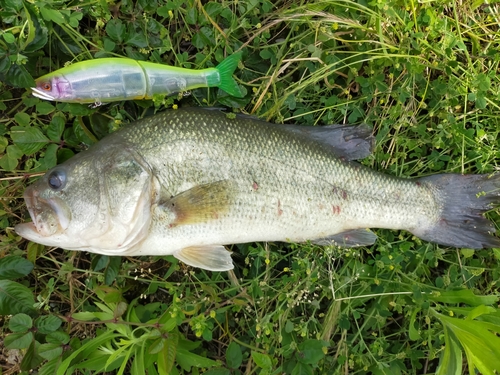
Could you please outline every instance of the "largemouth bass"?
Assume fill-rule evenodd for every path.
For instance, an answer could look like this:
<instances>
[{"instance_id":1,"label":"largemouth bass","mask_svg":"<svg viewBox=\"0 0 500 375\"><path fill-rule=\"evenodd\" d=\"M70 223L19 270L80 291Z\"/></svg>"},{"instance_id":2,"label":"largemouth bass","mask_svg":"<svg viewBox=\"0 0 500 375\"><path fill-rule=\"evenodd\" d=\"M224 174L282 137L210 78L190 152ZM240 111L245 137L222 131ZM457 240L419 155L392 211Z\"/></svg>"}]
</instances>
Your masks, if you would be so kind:
<instances>
[{"instance_id":1,"label":"largemouth bass","mask_svg":"<svg viewBox=\"0 0 500 375\"><path fill-rule=\"evenodd\" d=\"M443 174L414 179L397 178L374 171L352 161L367 156L371 151L373 138L368 126L305 127L273 124L246 117L231 118L217 110L190 109L169 111L137 121L106 137L95 145L54 168L25 190L24 198L33 222L16 225L15 229L21 236L41 244L108 255L172 255L190 265L214 271L233 269L230 253L222 245L260 241L286 241L353 246L374 244L377 236L367 228L404 229L423 239L448 246L474 248L499 247L500 241L494 234L496 229L482 214L500 201L500 176Z\"/></svg>"},{"instance_id":2,"label":"largemouth bass","mask_svg":"<svg viewBox=\"0 0 500 375\"><path fill-rule=\"evenodd\" d=\"M36 80L36 87L32 88L33 95L41 99L65 102L80 103L94 103L98 105L104 103L125 100L151 99L156 94L166 95L202 87L218 87L231 95L238 97L242 96L239 86L234 80L232 76L241 58L241 53L237 53L228 57L216 67L199 70L188 69L125 58L105 58L79 62L57 70L41 77Z\"/></svg>"}]
</instances>

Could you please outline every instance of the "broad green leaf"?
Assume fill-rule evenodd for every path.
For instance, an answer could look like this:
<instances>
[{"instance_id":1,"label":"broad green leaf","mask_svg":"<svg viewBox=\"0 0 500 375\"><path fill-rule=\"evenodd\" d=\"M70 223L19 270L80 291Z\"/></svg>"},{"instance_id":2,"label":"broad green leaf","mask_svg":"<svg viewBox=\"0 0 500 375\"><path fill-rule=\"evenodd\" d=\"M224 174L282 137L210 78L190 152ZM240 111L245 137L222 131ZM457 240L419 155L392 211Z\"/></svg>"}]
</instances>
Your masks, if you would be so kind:
<instances>
[{"instance_id":1,"label":"broad green leaf","mask_svg":"<svg viewBox=\"0 0 500 375\"><path fill-rule=\"evenodd\" d=\"M32 291L23 285L10 280L0 280L0 315L14 315L20 313L29 313L34 311L33 304L34 306L34 300Z\"/></svg>"},{"instance_id":2,"label":"broad green leaf","mask_svg":"<svg viewBox=\"0 0 500 375\"><path fill-rule=\"evenodd\" d=\"M91 265L93 270L97 272L100 271L105 268L109 261L109 256L105 255L100 255L98 254L92 258L92 260Z\"/></svg>"},{"instance_id":3,"label":"broad green leaf","mask_svg":"<svg viewBox=\"0 0 500 375\"><path fill-rule=\"evenodd\" d=\"M79 320L83 320L84 322L88 322L95 319L96 317L94 313L89 311L83 311L81 312L72 314L71 317L74 319Z\"/></svg>"},{"instance_id":4,"label":"broad green leaf","mask_svg":"<svg viewBox=\"0 0 500 375\"><path fill-rule=\"evenodd\" d=\"M291 373L293 375L314 375L314 372L312 367L308 364L306 364L302 362L297 362L296 366L294 368Z\"/></svg>"},{"instance_id":5,"label":"broad green leaf","mask_svg":"<svg viewBox=\"0 0 500 375\"><path fill-rule=\"evenodd\" d=\"M90 116L90 123L93 131L99 140L100 139L109 134L109 118L105 116L98 112L96 112Z\"/></svg>"},{"instance_id":6,"label":"broad green leaf","mask_svg":"<svg viewBox=\"0 0 500 375\"><path fill-rule=\"evenodd\" d=\"M58 163L62 163L67 160L74 156L74 152L72 150L63 148L64 149L58 149L57 153L57 157Z\"/></svg>"},{"instance_id":7,"label":"broad green leaf","mask_svg":"<svg viewBox=\"0 0 500 375\"><path fill-rule=\"evenodd\" d=\"M474 365L484 374L489 374L493 375L492 369L496 369L500 368L500 338L491 332L484 326L484 322L469 320L465 320L449 317L435 313L439 320L450 330L460 343L464 349L468 358L469 366Z\"/></svg>"},{"instance_id":8,"label":"broad green leaf","mask_svg":"<svg viewBox=\"0 0 500 375\"><path fill-rule=\"evenodd\" d=\"M28 72L24 66L15 64L12 64L8 71L3 79L14 86L22 88L30 88L36 85L34 80L32 76Z\"/></svg>"},{"instance_id":9,"label":"broad green leaf","mask_svg":"<svg viewBox=\"0 0 500 375\"><path fill-rule=\"evenodd\" d=\"M73 12L72 14L71 12L69 23L73 28L77 28L79 26L79 22L83 17L83 13L81 12Z\"/></svg>"},{"instance_id":10,"label":"broad green leaf","mask_svg":"<svg viewBox=\"0 0 500 375\"><path fill-rule=\"evenodd\" d=\"M493 295L483 296L479 295L475 295L471 290L467 289L460 289L462 290L448 291L443 291L438 294L432 294L428 296L430 300L443 303L448 303L452 304L465 303L471 306L487 305L491 305L495 303L499 300L499 297Z\"/></svg>"},{"instance_id":11,"label":"broad green leaf","mask_svg":"<svg viewBox=\"0 0 500 375\"><path fill-rule=\"evenodd\" d=\"M48 145L45 151L44 156L44 157L39 159L40 165L34 169L32 170L35 171L40 171L44 172L56 166L57 162L57 152L59 148L57 144L52 143Z\"/></svg>"},{"instance_id":12,"label":"broad green leaf","mask_svg":"<svg viewBox=\"0 0 500 375\"><path fill-rule=\"evenodd\" d=\"M36 319L35 322L35 327L37 327L38 331L43 334L48 334L55 331L60 327L62 323L61 319L54 315L46 315L48 316L43 316Z\"/></svg>"},{"instance_id":13,"label":"broad green leaf","mask_svg":"<svg viewBox=\"0 0 500 375\"><path fill-rule=\"evenodd\" d=\"M208 15L213 18L214 17L218 15L224 8L224 6L218 2L210 1L204 5L204 8Z\"/></svg>"},{"instance_id":14,"label":"broad green leaf","mask_svg":"<svg viewBox=\"0 0 500 375\"><path fill-rule=\"evenodd\" d=\"M46 21L50 21L54 22L59 25L63 25L66 24L66 20L62 13L58 10L50 8L46 5L42 5L39 9L42 16Z\"/></svg>"},{"instance_id":15,"label":"broad green leaf","mask_svg":"<svg viewBox=\"0 0 500 375\"><path fill-rule=\"evenodd\" d=\"M49 343L58 344L66 344L70 341L70 337L69 336L66 332L60 331L50 332L46 337L46 341Z\"/></svg>"},{"instance_id":16,"label":"broad green leaf","mask_svg":"<svg viewBox=\"0 0 500 375\"><path fill-rule=\"evenodd\" d=\"M228 367L233 369L237 369L241 366L243 358L241 350L241 347L235 342L231 342L228 346L226 350L226 363Z\"/></svg>"},{"instance_id":17,"label":"broad green leaf","mask_svg":"<svg viewBox=\"0 0 500 375\"><path fill-rule=\"evenodd\" d=\"M159 373L169 374L172 371L173 365L174 367L178 347L179 335L177 332L172 332L167 339L164 339L164 343L163 347L161 351L158 355L158 369Z\"/></svg>"},{"instance_id":18,"label":"broad green leaf","mask_svg":"<svg viewBox=\"0 0 500 375\"><path fill-rule=\"evenodd\" d=\"M19 149L16 145L11 145L7 146L7 152L0 159L0 168L1 168L7 171L12 171L16 169L19 161L18 161L22 154Z\"/></svg>"},{"instance_id":19,"label":"broad green leaf","mask_svg":"<svg viewBox=\"0 0 500 375\"><path fill-rule=\"evenodd\" d=\"M145 48L148 46L148 42L146 37L144 34L134 33L136 32L132 33L129 33L132 35L126 39L125 43L131 45L141 48Z\"/></svg>"},{"instance_id":20,"label":"broad green leaf","mask_svg":"<svg viewBox=\"0 0 500 375\"><path fill-rule=\"evenodd\" d=\"M63 112L67 112L74 116L86 116L91 114L92 113L92 109L87 105L75 103L62 103L62 102L56 104L56 108L61 111Z\"/></svg>"},{"instance_id":21,"label":"broad green leaf","mask_svg":"<svg viewBox=\"0 0 500 375\"><path fill-rule=\"evenodd\" d=\"M38 355L36 350L35 350L38 344L39 343L34 340L32 340L31 344L25 354L21 362L20 366L21 370L26 371L37 368L44 360L41 356Z\"/></svg>"},{"instance_id":22,"label":"broad green leaf","mask_svg":"<svg viewBox=\"0 0 500 375\"><path fill-rule=\"evenodd\" d=\"M120 269L122 258L118 256L113 256L109 257L109 262L104 273L105 279L105 284L110 285L115 281Z\"/></svg>"},{"instance_id":23,"label":"broad green leaf","mask_svg":"<svg viewBox=\"0 0 500 375\"><path fill-rule=\"evenodd\" d=\"M128 304L122 301L121 301L119 302L118 302L116 307L114 311L114 317L115 319L119 318L127 311L128 305Z\"/></svg>"},{"instance_id":24,"label":"broad green leaf","mask_svg":"<svg viewBox=\"0 0 500 375\"><path fill-rule=\"evenodd\" d=\"M198 13L196 7L189 7L187 11L185 19L187 23L193 25L197 24Z\"/></svg>"},{"instance_id":25,"label":"broad green leaf","mask_svg":"<svg viewBox=\"0 0 500 375\"><path fill-rule=\"evenodd\" d=\"M9 322L9 329L13 332L25 332L29 330L33 325L33 322L31 317L26 314L22 313L20 313L13 316L12 317Z\"/></svg>"},{"instance_id":26,"label":"broad green leaf","mask_svg":"<svg viewBox=\"0 0 500 375\"><path fill-rule=\"evenodd\" d=\"M47 135L51 141L57 142L61 140L61 137L64 130L65 120L64 122L64 117L60 116L54 116L47 129Z\"/></svg>"},{"instance_id":27,"label":"broad green leaf","mask_svg":"<svg viewBox=\"0 0 500 375\"><path fill-rule=\"evenodd\" d=\"M173 330L177 325L177 319L175 318L171 318L170 316L170 312L166 312L162 317L159 322L161 325L162 326L160 328L161 332L167 333ZM164 324L161 320L164 318L168 318Z\"/></svg>"},{"instance_id":28,"label":"broad green leaf","mask_svg":"<svg viewBox=\"0 0 500 375\"><path fill-rule=\"evenodd\" d=\"M104 50L108 52L112 52L115 48L116 47L116 43L111 40L110 38L106 37L104 39Z\"/></svg>"},{"instance_id":29,"label":"broad green leaf","mask_svg":"<svg viewBox=\"0 0 500 375\"><path fill-rule=\"evenodd\" d=\"M498 310L492 306L488 306L480 305L475 308L471 311L468 314L466 319L468 320L472 320L480 316L487 314L495 314Z\"/></svg>"},{"instance_id":30,"label":"broad green leaf","mask_svg":"<svg viewBox=\"0 0 500 375\"><path fill-rule=\"evenodd\" d=\"M49 102L46 101L42 101L36 104L36 110L38 114L45 115L52 113L55 110L55 106L53 105Z\"/></svg>"},{"instance_id":31,"label":"broad green leaf","mask_svg":"<svg viewBox=\"0 0 500 375\"><path fill-rule=\"evenodd\" d=\"M251 356L253 360L257 365L258 366L263 369L271 369L272 367L272 361L270 357L268 355L254 351L251 351Z\"/></svg>"},{"instance_id":32,"label":"broad green leaf","mask_svg":"<svg viewBox=\"0 0 500 375\"><path fill-rule=\"evenodd\" d=\"M34 127L29 127L15 126L11 128L11 136L13 141L25 155L30 155L38 151L46 145L50 141L39 129Z\"/></svg>"},{"instance_id":33,"label":"broad green leaf","mask_svg":"<svg viewBox=\"0 0 500 375\"><path fill-rule=\"evenodd\" d=\"M16 39L14 35L9 32L4 32L2 35L3 39L8 43L10 44L15 42Z\"/></svg>"},{"instance_id":34,"label":"broad green leaf","mask_svg":"<svg viewBox=\"0 0 500 375\"><path fill-rule=\"evenodd\" d=\"M118 19L112 19L106 23L106 29L105 27L106 32L111 39L115 41L120 43L124 41L127 37L127 33L126 28L122 21Z\"/></svg>"},{"instance_id":35,"label":"broad green leaf","mask_svg":"<svg viewBox=\"0 0 500 375\"><path fill-rule=\"evenodd\" d=\"M475 103L476 107L479 109L485 109L487 105L487 101L483 94L482 93L478 93Z\"/></svg>"},{"instance_id":36,"label":"broad green leaf","mask_svg":"<svg viewBox=\"0 0 500 375\"><path fill-rule=\"evenodd\" d=\"M179 348L177 349L176 358L177 362L181 367L187 371L191 371L191 367L207 367L205 368L216 366L220 364L213 360L199 355L188 351L184 349Z\"/></svg>"},{"instance_id":37,"label":"broad green leaf","mask_svg":"<svg viewBox=\"0 0 500 375\"><path fill-rule=\"evenodd\" d=\"M2 5L5 9L10 10L18 11L22 9L23 5L23 1L21 0L5 0L2 4Z\"/></svg>"},{"instance_id":38,"label":"broad green leaf","mask_svg":"<svg viewBox=\"0 0 500 375\"><path fill-rule=\"evenodd\" d=\"M0 154L3 154L5 150L8 145L8 139L6 137L0 136Z\"/></svg>"},{"instance_id":39,"label":"broad green leaf","mask_svg":"<svg viewBox=\"0 0 500 375\"><path fill-rule=\"evenodd\" d=\"M4 344L6 348L11 349L24 349L28 348L31 344L33 340L33 333L31 332L24 332L22 333L15 333L7 335L4 340Z\"/></svg>"},{"instance_id":40,"label":"broad green leaf","mask_svg":"<svg viewBox=\"0 0 500 375\"><path fill-rule=\"evenodd\" d=\"M40 356L44 358L44 359L51 360L58 357L62 354L63 350L62 346L60 344L48 343L44 343L46 344L41 344L38 350Z\"/></svg>"},{"instance_id":41,"label":"broad green leaf","mask_svg":"<svg viewBox=\"0 0 500 375\"><path fill-rule=\"evenodd\" d=\"M206 47L211 47L215 46L215 39L213 29L206 26L203 26L193 37L191 43L196 47L200 49L202 49Z\"/></svg>"},{"instance_id":42,"label":"broad green leaf","mask_svg":"<svg viewBox=\"0 0 500 375\"><path fill-rule=\"evenodd\" d=\"M311 339L300 343L298 347L299 351L296 356L298 361L307 364L317 364L325 355L324 349L326 345L326 342Z\"/></svg>"},{"instance_id":43,"label":"broad green leaf","mask_svg":"<svg viewBox=\"0 0 500 375\"><path fill-rule=\"evenodd\" d=\"M154 341L153 342L149 347L148 352L150 354L155 354L159 352L163 349L165 339L160 337Z\"/></svg>"},{"instance_id":44,"label":"broad green leaf","mask_svg":"<svg viewBox=\"0 0 500 375\"><path fill-rule=\"evenodd\" d=\"M29 242L27 248L27 258L30 262L35 263L38 256L44 248L44 245L38 244L33 242Z\"/></svg>"},{"instance_id":45,"label":"broad green leaf","mask_svg":"<svg viewBox=\"0 0 500 375\"><path fill-rule=\"evenodd\" d=\"M19 256L7 256L7 257L0 259L0 279L9 279L13 280L27 275L31 272L34 266L31 262L26 259Z\"/></svg>"},{"instance_id":46,"label":"broad green leaf","mask_svg":"<svg viewBox=\"0 0 500 375\"><path fill-rule=\"evenodd\" d=\"M448 329L444 326L445 349L444 347L436 374L437 375L460 375L462 372L462 353L461 349L459 345L456 341L450 334Z\"/></svg>"},{"instance_id":47,"label":"broad green leaf","mask_svg":"<svg viewBox=\"0 0 500 375\"><path fill-rule=\"evenodd\" d=\"M31 119L30 115L24 112L19 112L14 115L14 118L16 122L19 126L29 126Z\"/></svg>"}]
</instances>

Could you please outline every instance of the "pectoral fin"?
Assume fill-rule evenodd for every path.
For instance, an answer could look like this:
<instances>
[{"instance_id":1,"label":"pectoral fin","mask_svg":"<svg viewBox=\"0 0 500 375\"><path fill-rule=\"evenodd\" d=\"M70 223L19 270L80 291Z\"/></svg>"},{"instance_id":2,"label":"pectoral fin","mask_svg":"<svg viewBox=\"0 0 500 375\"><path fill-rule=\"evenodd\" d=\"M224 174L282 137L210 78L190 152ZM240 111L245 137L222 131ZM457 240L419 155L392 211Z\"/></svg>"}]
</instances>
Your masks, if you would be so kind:
<instances>
[{"instance_id":1,"label":"pectoral fin","mask_svg":"<svg viewBox=\"0 0 500 375\"><path fill-rule=\"evenodd\" d=\"M185 248L175 253L174 257L191 266L212 271L228 271L234 268L230 254L232 254L222 246L218 245L209 246L191 247Z\"/></svg>"},{"instance_id":2,"label":"pectoral fin","mask_svg":"<svg viewBox=\"0 0 500 375\"><path fill-rule=\"evenodd\" d=\"M227 180L223 180L212 183L206 184L196 186L177 195L160 202L158 206L161 209L174 214L174 219L171 223L171 226L184 225L202 223L219 218L221 214L227 212L233 200L235 191L231 182Z\"/></svg>"},{"instance_id":3,"label":"pectoral fin","mask_svg":"<svg viewBox=\"0 0 500 375\"><path fill-rule=\"evenodd\" d=\"M353 247L371 245L376 241L377 237L373 232L368 229L354 229L323 238L311 241L312 243L320 245L334 245L342 247Z\"/></svg>"}]
</instances>

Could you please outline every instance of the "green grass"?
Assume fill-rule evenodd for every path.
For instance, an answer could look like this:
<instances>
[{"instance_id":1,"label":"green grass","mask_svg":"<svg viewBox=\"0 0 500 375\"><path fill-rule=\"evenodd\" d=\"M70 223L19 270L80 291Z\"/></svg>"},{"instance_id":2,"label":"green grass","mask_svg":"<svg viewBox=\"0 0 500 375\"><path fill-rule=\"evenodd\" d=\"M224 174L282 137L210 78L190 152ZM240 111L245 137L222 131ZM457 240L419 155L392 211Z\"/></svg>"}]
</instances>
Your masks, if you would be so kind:
<instances>
[{"instance_id":1,"label":"green grass","mask_svg":"<svg viewBox=\"0 0 500 375\"><path fill-rule=\"evenodd\" d=\"M66 373L185 374L455 374L500 371L499 249L477 251L447 248L419 240L407 232L376 230L379 240L372 247L351 249L327 248L304 244L251 244L234 246L235 272L213 273L187 267L170 257L115 258L65 251L29 243L13 233L14 224L29 219L21 198L25 186L52 166L65 160L126 123L173 106L226 106L273 122L312 125L365 122L373 126L377 141L376 152L361 163L389 174L410 177L442 173L490 173L498 170L500 121L499 110L500 14L498 5L479 1L305 1L299 2L248 0L212 2L167 0L108 3L101 1L71 2L4 0L0 9L0 203L0 329L4 347L0 359L4 373L26 373L35 368L42 374ZM44 102L29 95L34 78L71 62L106 56L124 56L190 68L214 66L226 56L241 49L245 56L235 76L247 94L240 100L213 89L196 89L188 96L158 97L151 101L114 103L94 109L81 105ZM499 227L498 211L488 215ZM20 349L22 360L7 359ZM17 125L23 127L25 136L19 136Z\"/></svg>"}]
</instances>

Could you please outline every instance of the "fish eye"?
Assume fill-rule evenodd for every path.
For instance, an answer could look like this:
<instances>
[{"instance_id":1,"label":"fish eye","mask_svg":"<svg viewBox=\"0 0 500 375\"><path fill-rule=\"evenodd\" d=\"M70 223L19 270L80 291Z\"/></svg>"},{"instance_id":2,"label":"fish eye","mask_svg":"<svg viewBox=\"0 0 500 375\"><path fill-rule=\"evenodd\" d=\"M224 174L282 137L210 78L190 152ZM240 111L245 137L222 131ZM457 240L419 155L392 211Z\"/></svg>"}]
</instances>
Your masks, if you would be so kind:
<instances>
[{"instance_id":1,"label":"fish eye","mask_svg":"<svg viewBox=\"0 0 500 375\"><path fill-rule=\"evenodd\" d=\"M44 82L42 85L42 89L48 91L52 90L51 89L51 84L48 82Z\"/></svg>"},{"instance_id":2,"label":"fish eye","mask_svg":"<svg viewBox=\"0 0 500 375\"><path fill-rule=\"evenodd\" d=\"M48 177L48 184L50 188L56 191L58 191L65 187L66 181L66 175L63 171L59 170L54 170L56 171L51 172Z\"/></svg>"}]
</instances>

